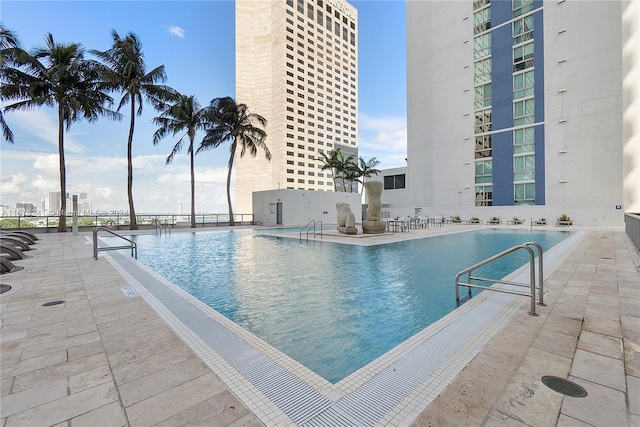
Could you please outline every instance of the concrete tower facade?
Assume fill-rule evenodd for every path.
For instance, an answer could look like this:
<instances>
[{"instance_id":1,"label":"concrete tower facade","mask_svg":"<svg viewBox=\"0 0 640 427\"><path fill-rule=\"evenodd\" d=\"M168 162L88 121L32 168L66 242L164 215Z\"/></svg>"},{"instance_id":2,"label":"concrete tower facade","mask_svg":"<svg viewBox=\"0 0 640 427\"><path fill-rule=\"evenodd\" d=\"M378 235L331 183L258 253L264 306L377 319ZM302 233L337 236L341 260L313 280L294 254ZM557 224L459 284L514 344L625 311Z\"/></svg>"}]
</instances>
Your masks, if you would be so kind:
<instances>
[{"instance_id":1,"label":"concrete tower facade","mask_svg":"<svg viewBox=\"0 0 640 427\"><path fill-rule=\"evenodd\" d=\"M236 157L236 213L252 213L252 192L279 189L293 189L334 191L331 171L321 171L321 154L338 148L347 156L352 154L357 158L358 100L358 68L357 9L342 0L236 0L236 101L247 105L252 112L262 115L268 122L266 143L273 157L269 163L259 151L256 157Z\"/></svg>"}]
</instances>

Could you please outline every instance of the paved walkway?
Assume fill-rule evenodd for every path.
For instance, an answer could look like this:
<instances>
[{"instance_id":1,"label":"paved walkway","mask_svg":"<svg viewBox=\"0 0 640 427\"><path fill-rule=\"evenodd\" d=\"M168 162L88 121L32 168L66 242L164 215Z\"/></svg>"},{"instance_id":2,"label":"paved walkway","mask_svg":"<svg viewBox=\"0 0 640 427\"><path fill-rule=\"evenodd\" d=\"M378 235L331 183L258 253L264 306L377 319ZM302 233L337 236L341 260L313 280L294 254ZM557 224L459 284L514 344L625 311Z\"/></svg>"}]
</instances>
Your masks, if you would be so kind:
<instances>
[{"instance_id":1,"label":"paved walkway","mask_svg":"<svg viewBox=\"0 0 640 427\"><path fill-rule=\"evenodd\" d=\"M93 260L85 235L44 234L31 259L16 262L26 270L2 276L2 283L14 287L1 297L0 351L1 426L105 425L112 426L175 425L236 426L262 425L260 421L233 395L215 373L196 357L141 298L127 298L121 289L129 285L105 259ZM502 330L415 422L414 426L466 425L592 425L613 426L640 425L640 255L623 231L593 231L546 281L548 307L542 307L537 319L526 315L527 303L509 325ZM589 392L586 398L568 398L545 387L539 379L544 375L557 375L582 385ZM64 304L46 307L42 303L64 299Z\"/></svg>"}]
</instances>

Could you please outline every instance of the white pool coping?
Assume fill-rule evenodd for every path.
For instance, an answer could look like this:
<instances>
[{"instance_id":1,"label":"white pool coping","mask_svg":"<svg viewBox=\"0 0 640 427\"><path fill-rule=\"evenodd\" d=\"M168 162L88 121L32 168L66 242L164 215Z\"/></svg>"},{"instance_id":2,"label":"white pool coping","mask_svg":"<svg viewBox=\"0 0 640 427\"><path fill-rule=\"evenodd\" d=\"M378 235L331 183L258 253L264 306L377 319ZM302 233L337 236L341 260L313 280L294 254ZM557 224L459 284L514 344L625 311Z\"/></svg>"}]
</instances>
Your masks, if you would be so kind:
<instances>
[{"instance_id":1,"label":"white pool coping","mask_svg":"<svg viewBox=\"0 0 640 427\"><path fill-rule=\"evenodd\" d=\"M105 257L171 328L226 384L266 426L296 425L309 426L342 425L410 425L477 354L509 321L528 299L524 297L492 292L484 292L339 382L332 384L288 356L228 319L134 259L117 253ZM578 230L544 254L545 279L588 233ZM526 283L529 269L526 265L504 279Z\"/></svg>"}]
</instances>

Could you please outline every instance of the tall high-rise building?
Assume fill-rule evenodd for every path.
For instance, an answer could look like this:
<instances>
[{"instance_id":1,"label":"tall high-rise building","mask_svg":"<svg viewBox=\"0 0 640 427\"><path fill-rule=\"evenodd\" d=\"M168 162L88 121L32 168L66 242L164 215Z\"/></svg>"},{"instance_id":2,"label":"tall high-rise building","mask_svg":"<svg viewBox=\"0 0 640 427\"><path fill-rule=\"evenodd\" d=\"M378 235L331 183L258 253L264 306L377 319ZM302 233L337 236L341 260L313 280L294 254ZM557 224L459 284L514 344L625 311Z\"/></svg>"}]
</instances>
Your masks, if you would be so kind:
<instances>
[{"instance_id":1,"label":"tall high-rise building","mask_svg":"<svg viewBox=\"0 0 640 427\"><path fill-rule=\"evenodd\" d=\"M582 224L622 224L622 209L640 211L640 164L638 76L639 40L638 1L505 0L407 2L408 126L408 156L407 181L415 206L456 207L553 207L555 212L579 216Z\"/></svg>"},{"instance_id":2,"label":"tall high-rise building","mask_svg":"<svg viewBox=\"0 0 640 427\"><path fill-rule=\"evenodd\" d=\"M322 154L339 148L345 156L353 155L357 159L358 101L358 69L357 10L347 2L340 0L236 0L236 101L247 105L251 111L268 119L266 143L272 155L271 162L266 161L261 151L254 158L247 154L242 158L236 155L236 213L248 213L252 212L252 191L278 189L293 189L334 191L334 184L330 169L322 172Z\"/></svg>"}]
</instances>

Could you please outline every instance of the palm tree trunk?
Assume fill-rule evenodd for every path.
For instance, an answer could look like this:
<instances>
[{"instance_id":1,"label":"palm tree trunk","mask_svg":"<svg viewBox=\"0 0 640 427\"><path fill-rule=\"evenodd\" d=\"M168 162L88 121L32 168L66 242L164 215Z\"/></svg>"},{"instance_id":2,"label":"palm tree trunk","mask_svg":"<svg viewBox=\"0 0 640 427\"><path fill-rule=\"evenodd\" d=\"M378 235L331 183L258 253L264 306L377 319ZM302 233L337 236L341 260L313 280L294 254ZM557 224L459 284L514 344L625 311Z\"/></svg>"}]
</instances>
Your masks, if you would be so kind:
<instances>
[{"instance_id":1,"label":"palm tree trunk","mask_svg":"<svg viewBox=\"0 0 640 427\"><path fill-rule=\"evenodd\" d=\"M131 110L130 127L128 138L127 152L128 168L128 177L127 186L129 207L130 219L130 230L138 230L132 192L133 180L132 151L132 145L135 121L135 99L132 94L130 97Z\"/></svg>"},{"instance_id":2,"label":"palm tree trunk","mask_svg":"<svg viewBox=\"0 0 640 427\"><path fill-rule=\"evenodd\" d=\"M230 185L232 170L236 149L237 147L234 139L233 148L231 152L228 168L227 187L227 195L229 211L229 226L235 226L235 224L232 207L230 192Z\"/></svg>"},{"instance_id":3,"label":"palm tree trunk","mask_svg":"<svg viewBox=\"0 0 640 427\"><path fill-rule=\"evenodd\" d=\"M195 213L195 183L194 160L194 148L193 150L194 132L190 132L190 145L189 149L190 155L191 182L191 228L196 228Z\"/></svg>"},{"instance_id":4,"label":"palm tree trunk","mask_svg":"<svg viewBox=\"0 0 640 427\"><path fill-rule=\"evenodd\" d=\"M67 232L66 221L66 171L65 164L64 141L64 121L61 107L58 108L59 134L59 158L60 180L60 190L61 188L60 197L61 200L59 217L58 232Z\"/></svg>"}]
</instances>

